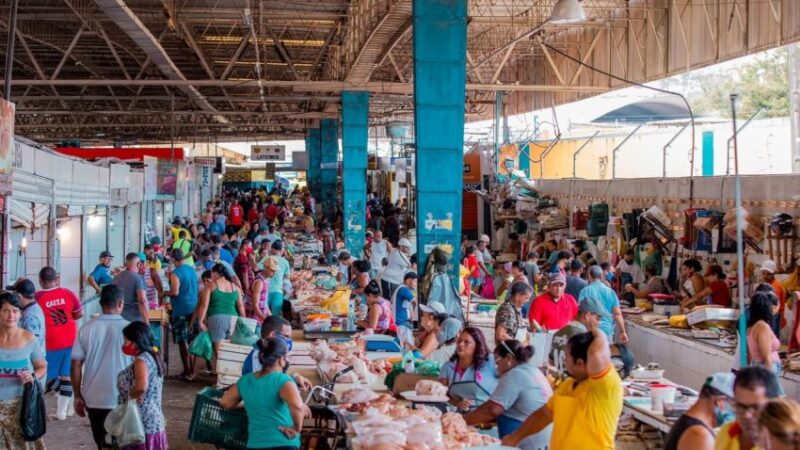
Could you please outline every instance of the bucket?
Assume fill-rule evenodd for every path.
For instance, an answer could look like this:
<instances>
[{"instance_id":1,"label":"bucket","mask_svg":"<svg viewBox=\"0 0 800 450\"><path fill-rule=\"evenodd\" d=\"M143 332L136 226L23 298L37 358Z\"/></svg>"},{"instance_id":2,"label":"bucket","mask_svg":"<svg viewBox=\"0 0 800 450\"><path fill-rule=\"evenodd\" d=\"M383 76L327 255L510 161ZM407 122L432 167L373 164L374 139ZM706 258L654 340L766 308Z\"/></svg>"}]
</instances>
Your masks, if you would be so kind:
<instances>
[{"instance_id":1,"label":"bucket","mask_svg":"<svg viewBox=\"0 0 800 450\"><path fill-rule=\"evenodd\" d=\"M656 413L663 413L664 405L666 403L673 403L676 395L676 388L673 386L662 384L650 384L651 402L651 410Z\"/></svg>"}]
</instances>

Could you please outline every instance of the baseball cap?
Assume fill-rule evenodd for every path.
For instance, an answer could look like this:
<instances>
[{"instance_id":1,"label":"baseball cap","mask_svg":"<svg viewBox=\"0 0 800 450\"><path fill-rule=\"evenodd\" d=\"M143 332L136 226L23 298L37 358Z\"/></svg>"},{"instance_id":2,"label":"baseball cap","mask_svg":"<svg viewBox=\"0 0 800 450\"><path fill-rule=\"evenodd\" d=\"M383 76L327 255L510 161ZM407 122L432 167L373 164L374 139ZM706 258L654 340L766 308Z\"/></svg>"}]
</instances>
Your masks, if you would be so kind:
<instances>
[{"instance_id":1,"label":"baseball cap","mask_svg":"<svg viewBox=\"0 0 800 450\"><path fill-rule=\"evenodd\" d=\"M771 260L766 260L761 264L760 271L765 271L770 273L774 273L777 271L777 267L775 262Z\"/></svg>"},{"instance_id":2,"label":"baseball cap","mask_svg":"<svg viewBox=\"0 0 800 450\"><path fill-rule=\"evenodd\" d=\"M432 314L442 314L446 313L444 305L439 302L432 302L424 306L422 303L419 307L422 312Z\"/></svg>"},{"instance_id":3,"label":"baseball cap","mask_svg":"<svg viewBox=\"0 0 800 450\"><path fill-rule=\"evenodd\" d=\"M594 298L587 297L580 302L578 306L578 312L588 312L596 314L602 318L611 318L612 316L603 306L600 301Z\"/></svg>"},{"instance_id":4,"label":"baseball cap","mask_svg":"<svg viewBox=\"0 0 800 450\"><path fill-rule=\"evenodd\" d=\"M731 398L734 398L734 390L735 374L728 372L717 372L706 379L704 385L712 388Z\"/></svg>"},{"instance_id":5,"label":"baseball cap","mask_svg":"<svg viewBox=\"0 0 800 450\"><path fill-rule=\"evenodd\" d=\"M114 258L110 251L106 250L101 252L99 258L104 258L108 257L110 258Z\"/></svg>"},{"instance_id":6,"label":"baseball cap","mask_svg":"<svg viewBox=\"0 0 800 450\"><path fill-rule=\"evenodd\" d=\"M479 240L484 242L489 243L491 240L489 236L485 234L482 234L479 239Z\"/></svg>"},{"instance_id":7,"label":"baseball cap","mask_svg":"<svg viewBox=\"0 0 800 450\"><path fill-rule=\"evenodd\" d=\"M566 277L562 274L559 272L555 272L557 273L551 273L548 278L548 282L551 284L556 283L560 283L566 285Z\"/></svg>"},{"instance_id":8,"label":"baseball cap","mask_svg":"<svg viewBox=\"0 0 800 450\"><path fill-rule=\"evenodd\" d=\"M34 283L28 279L20 279L13 285L6 286L5 290L16 292L23 296L27 298L33 297L36 290Z\"/></svg>"},{"instance_id":9,"label":"baseball cap","mask_svg":"<svg viewBox=\"0 0 800 450\"><path fill-rule=\"evenodd\" d=\"M558 259L571 259L573 256L572 252L571 252L567 250L563 250L558 253Z\"/></svg>"},{"instance_id":10,"label":"baseball cap","mask_svg":"<svg viewBox=\"0 0 800 450\"><path fill-rule=\"evenodd\" d=\"M570 267L571 270L579 270L583 268L585 266L584 265L580 260L576 259L571 262Z\"/></svg>"},{"instance_id":11,"label":"baseball cap","mask_svg":"<svg viewBox=\"0 0 800 450\"><path fill-rule=\"evenodd\" d=\"M412 247L411 243L408 239L404 238L403 238L399 240L398 245L400 247L405 247L410 248Z\"/></svg>"},{"instance_id":12,"label":"baseball cap","mask_svg":"<svg viewBox=\"0 0 800 450\"><path fill-rule=\"evenodd\" d=\"M404 276L404 281L410 279L418 279L418 277L417 273L413 271L408 271Z\"/></svg>"}]
</instances>

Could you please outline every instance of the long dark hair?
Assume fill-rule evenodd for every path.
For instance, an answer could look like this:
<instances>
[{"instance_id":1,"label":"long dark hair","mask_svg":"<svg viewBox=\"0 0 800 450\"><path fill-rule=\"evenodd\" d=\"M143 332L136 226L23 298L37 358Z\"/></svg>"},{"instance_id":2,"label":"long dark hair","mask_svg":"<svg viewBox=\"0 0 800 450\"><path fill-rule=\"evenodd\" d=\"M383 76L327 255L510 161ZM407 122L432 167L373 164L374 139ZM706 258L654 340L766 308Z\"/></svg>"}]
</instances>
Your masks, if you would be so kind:
<instances>
[{"instance_id":1,"label":"long dark hair","mask_svg":"<svg viewBox=\"0 0 800 450\"><path fill-rule=\"evenodd\" d=\"M263 369L265 370L271 367L281 358L286 356L289 352L288 347L284 340L280 338L273 337L271 338L264 338L257 341L258 357Z\"/></svg>"},{"instance_id":2,"label":"long dark hair","mask_svg":"<svg viewBox=\"0 0 800 450\"><path fill-rule=\"evenodd\" d=\"M774 315L772 310L773 304L773 297L770 292L758 291L751 296L748 316L747 321L747 327L749 328L756 324L758 321L762 320L768 324L772 324Z\"/></svg>"},{"instance_id":3,"label":"long dark hair","mask_svg":"<svg viewBox=\"0 0 800 450\"><path fill-rule=\"evenodd\" d=\"M233 283L233 278L224 265L220 263L217 263L212 267L211 272L215 273L224 278L229 282Z\"/></svg>"},{"instance_id":4,"label":"long dark hair","mask_svg":"<svg viewBox=\"0 0 800 450\"><path fill-rule=\"evenodd\" d=\"M490 354L489 349L482 331L476 327L467 327L462 330L462 333L468 333L475 343L474 368L477 370L481 369L485 363L489 361ZM458 355L455 351L449 361L458 362Z\"/></svg>"},{"instance_id":5,"label":"long dark hair","mask_svg":"<svg viewBox=\"0 0 800 450\"><path fill-rule=\"evenodd\" d=\"M159 376L165 375L165 366L158 349L155 344L155 338L148 325L140 321L135 321L126 326L122 331L124 337L129 341L142 353L148 353L152 356L156 363Z\"/></svg>"}]
</instances>

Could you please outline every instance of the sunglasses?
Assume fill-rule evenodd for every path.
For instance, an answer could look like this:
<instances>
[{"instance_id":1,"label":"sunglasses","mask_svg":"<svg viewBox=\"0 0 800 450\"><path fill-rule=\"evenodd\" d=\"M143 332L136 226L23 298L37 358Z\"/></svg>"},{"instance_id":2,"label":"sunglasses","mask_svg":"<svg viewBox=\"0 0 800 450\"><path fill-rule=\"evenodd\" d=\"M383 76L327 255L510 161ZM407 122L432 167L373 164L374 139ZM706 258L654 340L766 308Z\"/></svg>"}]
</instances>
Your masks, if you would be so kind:
<instances>
[{"instance_id":1,"label":"sunglasses","mask_svg":"<svg viewBox=\"0 0 800 450\"><path fill-rule=\"evenodd\" d=\"M754 414L758 414L762 410L765 405L761 404L754 404L750 405L744 404L738 402L734 402L732 406L734 410L737 414L744 414L748 412L752 412Z\"/></svg>"}]
</instances>

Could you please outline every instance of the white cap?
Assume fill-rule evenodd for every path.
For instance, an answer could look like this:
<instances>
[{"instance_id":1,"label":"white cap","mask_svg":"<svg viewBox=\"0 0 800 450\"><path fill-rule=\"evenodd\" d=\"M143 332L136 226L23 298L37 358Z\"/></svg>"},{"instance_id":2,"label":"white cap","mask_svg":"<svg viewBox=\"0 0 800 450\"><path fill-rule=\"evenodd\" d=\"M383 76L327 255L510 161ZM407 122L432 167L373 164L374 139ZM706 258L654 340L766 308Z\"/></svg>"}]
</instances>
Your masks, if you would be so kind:
<instances>
[{"instance_id":1,"label":"white cap","mask_svg":"<svg viewBox=\"0 0 800 450\"><path fill-rule=\"evenodd\" d=\"M777 271L777 267L775 262L771 260L766 260L761 264L760 271L765 271L770 273L774 273Z\"/></svg>"},{"instance_id":2,"label":"white cap","mask_svg":"<svg viewBox=\"0 0 800 450\"><path fill-rule=\"evenodd\" d=\"M484 242L489 243L491 240L489 236L485 234L482 234L479 239L479 240Z\"/></svg>"},{"instance_id":3,"label":"white cap","mask_svg":"<svg viewBox=\"0 0 800 450\"><path fill-rule=\"evenodd\" d=\"M412 246L411 242L407 239L405 238L403 238L399 240L398 245L400 247L406 247L410 249Z\"/></svg>"},{"instance_id":4,"label":"white cap","mask_svg":"<svg viewBox=\"0 0 800 450\"><path fill-rule=\"evenodd\" d=\"M431 302L426 305L420 304L419 308L423 313L436 314L442 314L446 312L445 308L443 304L439 302Z\"/></svg>"}]
</instances>

